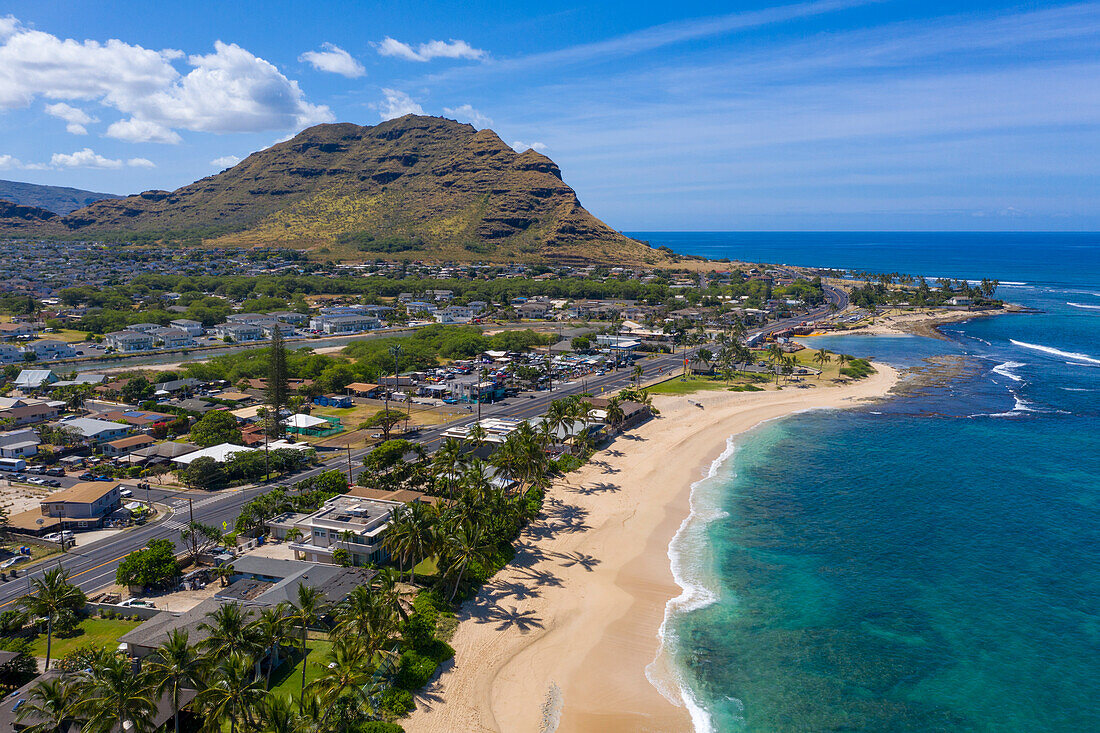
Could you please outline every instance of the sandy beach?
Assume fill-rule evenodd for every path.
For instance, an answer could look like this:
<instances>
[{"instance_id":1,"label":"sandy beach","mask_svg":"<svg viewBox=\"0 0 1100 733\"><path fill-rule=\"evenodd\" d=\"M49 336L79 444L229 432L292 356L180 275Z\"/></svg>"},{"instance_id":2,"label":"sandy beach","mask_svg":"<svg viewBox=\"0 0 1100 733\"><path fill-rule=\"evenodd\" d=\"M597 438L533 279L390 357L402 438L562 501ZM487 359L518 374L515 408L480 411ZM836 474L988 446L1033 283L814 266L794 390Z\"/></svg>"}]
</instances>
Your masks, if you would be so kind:
<instances>
[{"instance_id":1,"label":"sandy beach","mask_svg":"<svg viewBox=\"0 0 1100 733\"><path fill-rule=\"evenodd\" d=\"M680 700L668 701L646 677L646 669L659 654L658 634L667 602L681 593L670 568L667 546L689 513L690 489L726 447L728 437L771 419L807 409L848 407L885 395L898 379L895 370L878 364L878 373L854 384L750 393L702 392L686 397L659 397L654 400L662 415L616 439L580 470L548 491L545 514L524 531L516 559L462 608L454 637L455 661L419 697L417 710L402 724L409 733L584 731L604 733L651 731L691 731L691 720Z\"/></svg>"},{"instance_id":2,"label":"sandy beach","mask_svg":"<svg viewBox=\"0 0 1100 733\"><path fill-rule=\"evenodd\" d=\"M910 334L942 339L943 335L936 328L940 325L1002 315L1014 311L1000 309L978 310L953 310L931 309L926 311L911 311L888 310L883 314L875 318L873 324L865 325L839 332L829 332L834 334L895 335Z\"/></svg>"}]
</instances>

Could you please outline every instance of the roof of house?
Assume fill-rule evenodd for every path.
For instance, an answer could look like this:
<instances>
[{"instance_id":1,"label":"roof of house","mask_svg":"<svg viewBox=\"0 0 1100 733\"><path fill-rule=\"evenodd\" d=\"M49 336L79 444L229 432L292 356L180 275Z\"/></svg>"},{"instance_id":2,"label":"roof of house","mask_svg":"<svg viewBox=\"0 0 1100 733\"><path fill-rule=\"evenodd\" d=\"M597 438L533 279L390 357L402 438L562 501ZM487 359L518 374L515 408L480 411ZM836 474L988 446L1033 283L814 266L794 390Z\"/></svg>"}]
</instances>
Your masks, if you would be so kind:
<instances>
[{"instance_id":1,"label":"roof of house","mask_svg":"<svg viewBox=\"0 0 1100 733\"><path fill-rule=\"evenodd\" d=\"M92 503L114 490L120 485L116 482L91 481L78 483L69 488L54 492L42 499L42 503Z\"/></svg>"},{"instance_id":2,"label":"roof of house","mask_svg":"<svg viewBox=\"0 0 1100 733\"><path fill-rule=\"evenodd\" d=\"M165 442L142 448L134 452L134 455L148 457L173 458L191 453L199 450L198 446L193 444L180 442Z\"/></svg>"},{"instance_id":3,"label":"roof of house","mask_svg":"<svg viewBox=\"0 0 1100 733\"><path fill-rule=\"evenodd\" d=\"M206 457L212 458L218 462L225 462L231 456L236 453L249 451L250 449L246 447L229 443L225 443L212 446L185 454L173 457L172 460L177 463L188 465L195 460Z\"/></svg>"},{"instance_id":4,"label":"roof of house","mask_svg":"<svg viewBox=\"0 0 1100 733\"><path fill-rule=\"evenodd\" d=\"M112 422L94 418L78 417L73 418L68 418L61 421L63 425L74 428L80 432L86 437L91 437L101 433L119 430L130 430L130 425L123 423Z\"/></svg>"},{"instance_id":5,"label":"roof of house","mask_svg":"<svg viewBox=\"0 0 1100 733\"><path fill-rule=\"evenodd\" d=\"M149 445L156 442L151 436L143 435L136 435L109 442L108 445L117 450L139 447Z\"/></svg>"},{"instance_id":6,"label":"roof of house","mask_svg":"<svg viewBox=\"0 0 1100 733\"><path fill-rule=\"evenodd\" d=\"M285 426L300 429L306 429L329 424L329 421L322 418L307 414L302 413L298 413L285 418L282 422Z\"/></svg>"}]
</instances>

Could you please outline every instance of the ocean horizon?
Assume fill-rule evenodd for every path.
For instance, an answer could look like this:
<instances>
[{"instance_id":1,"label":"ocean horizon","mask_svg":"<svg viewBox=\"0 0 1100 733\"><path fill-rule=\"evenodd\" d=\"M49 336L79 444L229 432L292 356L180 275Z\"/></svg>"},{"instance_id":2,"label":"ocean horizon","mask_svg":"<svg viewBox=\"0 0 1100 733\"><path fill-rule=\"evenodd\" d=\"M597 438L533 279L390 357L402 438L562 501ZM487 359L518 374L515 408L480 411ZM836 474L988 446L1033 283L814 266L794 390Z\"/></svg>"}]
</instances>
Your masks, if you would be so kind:
<instances>
[{"instance_id":1,"label":"ocean horizon","mask_svg":"<svg viewBox=\"0 0 1100 733\"><path fill-rule=\"evenodd\" d=\"M632 233L682 253L740 260L966 279L1000 279L998 296L1032 311L941 326L943 340L916 336L828 336L806 339L810 347L863 356L909 371L897 395L855 410L807 412L773 421L732 439L707 476L693 486L692 512L669 548L674 576L684 592L668 606L662 632L699 731L882 730L1078 731L1099 729L1100 625L1094 602L1100 595L1100 445L1094 423L1100 412L1100 236L1090 233Z\"/></svg>"}]
</instances>

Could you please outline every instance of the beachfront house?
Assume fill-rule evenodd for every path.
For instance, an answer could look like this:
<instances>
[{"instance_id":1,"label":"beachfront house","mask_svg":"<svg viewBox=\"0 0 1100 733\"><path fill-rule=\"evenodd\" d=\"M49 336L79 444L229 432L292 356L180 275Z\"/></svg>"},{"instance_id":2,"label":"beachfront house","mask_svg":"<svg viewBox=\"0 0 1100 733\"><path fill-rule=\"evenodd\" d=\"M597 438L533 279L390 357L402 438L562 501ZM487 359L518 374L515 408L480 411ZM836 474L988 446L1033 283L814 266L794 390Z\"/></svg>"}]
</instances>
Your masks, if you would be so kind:
<instances>
[{"instance_id":1,"label":"beachfront house","mask_svg":"<svg viewBox=\"0 0 1100 733\"><path fill-rule=\"evenodd\" d=\"M325 503L322 508L297 520L294 524L302 533L302 539L289 543L297 559L326 563L334 563L334 553L339 549L347 550L353 565L359 566L387 561L388 555L382 547L382 541L394 510L401 506L402 502L370 499L345 495L339 495Z\"/></svg>"}]
</instances>

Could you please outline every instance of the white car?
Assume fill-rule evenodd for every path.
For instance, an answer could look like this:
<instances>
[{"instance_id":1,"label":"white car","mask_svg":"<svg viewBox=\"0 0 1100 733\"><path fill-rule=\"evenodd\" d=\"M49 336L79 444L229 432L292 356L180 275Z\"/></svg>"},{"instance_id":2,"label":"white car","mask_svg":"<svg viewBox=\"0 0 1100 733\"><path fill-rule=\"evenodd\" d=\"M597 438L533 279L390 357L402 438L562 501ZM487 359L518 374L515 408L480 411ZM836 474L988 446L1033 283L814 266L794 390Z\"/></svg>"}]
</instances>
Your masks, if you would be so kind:
<instances>
[{"instance_id":1,"label":"white car","mask_svg":"<svg viewBox=\"0 0 1100 733\"><path fill-rule=\"evenodd\" d=\"M133 491L129 489L122 489L120 492L120 496L123 498L128 498L133 496Z\"/></svg>"},{"instance_id":2,"label":"white car","mask_svg":"<svg viewBox=\"0 0 1100 733\"><path fill-rule=\"evenodd\" d=\"M0 562L0 569L7 569L19 563L31 559L26 555L17 555Z\"/></svg>"},{"instance_id":3,"label":"white car","mask_svg":"<svg viewBox=\"0 0 1100 733\"><path fill-rule=\"evenodd\" d=\"M152 602L137 598L131 598L119 604L121 607L148 608L157 608Z\"/></svg>"}]
</instances>

